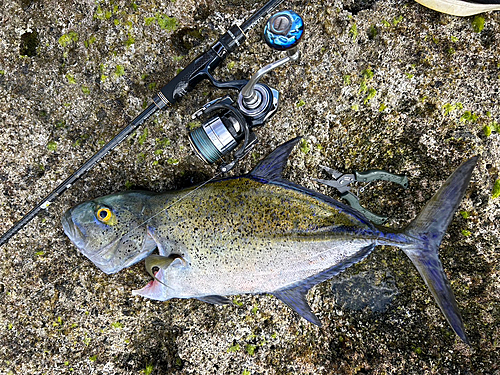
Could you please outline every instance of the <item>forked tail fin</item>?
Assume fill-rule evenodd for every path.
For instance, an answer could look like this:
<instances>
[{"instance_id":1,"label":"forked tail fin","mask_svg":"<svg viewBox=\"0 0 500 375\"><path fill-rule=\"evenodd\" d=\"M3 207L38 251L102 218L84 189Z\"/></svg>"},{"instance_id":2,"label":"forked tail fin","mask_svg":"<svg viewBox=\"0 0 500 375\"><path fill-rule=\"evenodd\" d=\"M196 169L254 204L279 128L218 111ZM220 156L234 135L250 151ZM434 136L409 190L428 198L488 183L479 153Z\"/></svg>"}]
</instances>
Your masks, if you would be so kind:
<instances>
[{"instance_id":1,"label":"forked tail fin","mask_svg":"<svg viewBox=\"0 0 500 375\"><path fill-rule=\"evenodd\" d=\"M446 181L438 191L430 200L419 215L410 224L405 230L405 234L417 240L412 246L403 249L416 267L435 299L450 325L461 339L468 344L468 341L460 313L453 293L438 256L438 249L445 232L467 188L474 168L478 159L477 155L463 163Z\"/></svg>"}]
</instances>

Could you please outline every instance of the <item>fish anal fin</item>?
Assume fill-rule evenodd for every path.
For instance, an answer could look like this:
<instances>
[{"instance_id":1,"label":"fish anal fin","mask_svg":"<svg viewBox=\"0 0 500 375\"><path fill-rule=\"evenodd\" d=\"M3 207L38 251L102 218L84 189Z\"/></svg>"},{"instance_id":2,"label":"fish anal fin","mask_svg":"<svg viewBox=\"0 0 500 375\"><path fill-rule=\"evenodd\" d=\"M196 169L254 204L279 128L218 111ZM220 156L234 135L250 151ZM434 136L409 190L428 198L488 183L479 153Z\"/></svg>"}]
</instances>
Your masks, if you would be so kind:
<instances>
[{"instance_id":1,"label":"fish anal fin","mask_svg":"<svg viewBox=\"0 0 500 375\"><path fill-rule=\"evenodd\" d=\"M320 327L323 325L312 311L306 299L306 295L303 290L301 286L298 287L278 290L272 293L275 297L279 299L300 315L302 317L312 323Z\"/></svg>"},{"instance_id":2,"label":"fish anal fin","mask_svg":"<svg viewBox=\"0 0 500 375\"><path fill-rule=\"evenodd\" d=\"M342 262L331 267L319 273L289 287L286 287L273 292L272 294L286 304L304 318L310 322L319 326L322 324L312 311L306 299L306 295L309 289L321 282L328 280L354 264L359 262L368 256L373 250L376 244L371 244L362 248L354 254L347 258Z\"/></svg>"},{"instance_id":3,"label":"fish anal fin","mask_svg":"<svg viewBox=\"0 0 500 375\"><path fill-rule=\"evenodd\" d=\"M344 271L348 268L364 259L372 252L375 247L375 244L371 244L362 248L358 251L345 259L340 263L333 266L323 271L300 282L300 286L306 291L318 284L325 281L330 279L335 276Z\"/></svg>"},{"instance_id":4,"label":"fish anal fin","mask_svg":"<svg viewBox=\"0 0 500 375\"><path fill-rule=\"evenodd\" d=\"M274 151L261 161L257 165L248 175L252 177L264 179L269 181L279 179L286 164L288 158L292 150L301 138L302 137L297 137L277 147Z\"/></svg>"},{"instance_id":5,"label":"fish anal fin","mask_svg":"<svg viewBox=\"0 0 500 375\"><path fill-rule=\"evenodd\" d=\"M211 295L209 296L208 296L199 297L195 298L203 302L212 304L221 305L225 305L232 304L232 301L227 298L223 296L217 295Z\"/></svg>"}]
</instances>

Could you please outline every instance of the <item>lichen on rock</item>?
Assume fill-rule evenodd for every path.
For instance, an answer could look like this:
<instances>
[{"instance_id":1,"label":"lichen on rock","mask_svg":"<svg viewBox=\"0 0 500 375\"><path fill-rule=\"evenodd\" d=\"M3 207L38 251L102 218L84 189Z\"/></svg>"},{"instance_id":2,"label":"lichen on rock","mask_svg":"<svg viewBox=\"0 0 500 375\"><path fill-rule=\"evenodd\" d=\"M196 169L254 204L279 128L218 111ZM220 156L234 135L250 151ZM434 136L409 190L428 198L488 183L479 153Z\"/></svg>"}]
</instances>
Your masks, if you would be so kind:
<instances>
[{"instance_id":1,"label":"lichen on rock","mask_svg":"<svg viewBox=\"0 0 500 375\"><path fill-rule=\"evenodd\" d=\"M399 249L380 246L368 258L333 281L339 286L346 280L365 282L366 289L373 291L387 273L392 275L388 290L398 290L380 312L339 302L327 281L312 289L307 298L325 326L320 329L302 320L272 296L238 296L241 306L216 307L197 301L175 300L163 303L133 297L130 292L150 281L141 263L115 275L104 275L75 249L63 233L59 218L68 207L97 196L135 187L164 191L199 183L213 176L216 169L199 161L189 147L187 135L192 113L206 102L226 94L203 82L171 109L155 116L0 249L0 373L229 374L473 373L490 374L498 370L498 344L500 337L499 286L500 210L496 196L500 165L500 137L494 125L500 122L499 87L500 11L481 15L482 21L436 13L414 2L329 0L311 2L287 1L282 4L302 15L306 26L300 63L283 66L264 79L282 92L279 110L266 127L257 130L260 141L253 154L240 163L233 174L248 172L260 158L285 141L303 134L305 146L294 151L285 172L287 179L327 194L335 193L311 179L322 178L319 164L347 172L379 168L410 177L407 191L386 183L372 184L359 195L364 207L390 217L388 225L400 229L410 222L446 178L466 157L482 155L460 209L469 215L456 214L441 247L440 256L462 312L471 347L465 346L451 331L414 267ZM47 0L6 1L1 11L0 48L0 153L3 161L0 170L0 229L2 233L127 124L177 72L212 45L221 33L249 16L264 1L84 1L59 3ZM249 33L247 42L213 73L221 80L247 78L264 65L283 56L261 42L261 25Z\"/></svg>"}]
</instances>

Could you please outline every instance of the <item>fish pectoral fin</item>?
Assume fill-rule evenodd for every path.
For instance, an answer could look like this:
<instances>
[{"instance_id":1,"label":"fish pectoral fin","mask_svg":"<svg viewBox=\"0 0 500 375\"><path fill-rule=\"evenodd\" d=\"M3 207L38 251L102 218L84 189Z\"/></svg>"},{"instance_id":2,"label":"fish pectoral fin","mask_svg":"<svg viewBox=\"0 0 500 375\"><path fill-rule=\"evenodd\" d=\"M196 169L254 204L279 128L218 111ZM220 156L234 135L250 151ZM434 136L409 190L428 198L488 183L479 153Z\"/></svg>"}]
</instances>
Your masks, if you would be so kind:
<instances>
[{"instance_id":1,"label":"fish pectoral fin","mask_svg":"<svg viewBox=\"0 0 500 375\"><path fill-rule=\"evenodd\" d=\"M213 304L220 305L224 305L233 304L232 301L227 298L223 296L217 295L210 295L212 296L207 296L199 297L195 298L203 302Z\"/></svg>"},{"instance_id":2,"label":"fish pectoral fin","mask_svg":"<svg viewBox=\"0 0 500 375\"><path fill-rule=\"evenodd\" d=\"M304 288L300 286L298 287L278 290L272 293L275 297L279 299L300 315L302 317L312 323L320 327L322 326L322 324L313 312L307 301L306 296L307 291L304 292Z\"/></svg>"},{"instance_id":3,"label":"fish pectoral fin","mask_svg":"<svg viewBox=\"0 0 500 375\"><path fill-rule=\"evenodd\" d=\"M180 258L180 256L176 254L172 254L168 256L164 256L155 254L150 254L145 260L145 267L147 271L153 279L166 286L162 281L157 278L153 270L156 266L157 267L164 270L168 268L177 258Z\"/></svg>"}]
</instances>

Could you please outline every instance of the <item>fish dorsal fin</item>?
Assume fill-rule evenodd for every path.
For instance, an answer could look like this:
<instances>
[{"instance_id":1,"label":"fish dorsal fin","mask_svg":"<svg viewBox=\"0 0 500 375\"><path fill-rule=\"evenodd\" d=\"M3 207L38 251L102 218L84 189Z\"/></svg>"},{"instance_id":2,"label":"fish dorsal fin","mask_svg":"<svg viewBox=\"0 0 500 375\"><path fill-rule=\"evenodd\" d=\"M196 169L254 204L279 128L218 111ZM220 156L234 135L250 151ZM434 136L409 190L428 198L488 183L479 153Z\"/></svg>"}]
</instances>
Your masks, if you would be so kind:
<instances>
[{"instance_id":1,"label":"fish dorsal fin","mask_svg":"<svg viewBox=\"0 0 500 375\"><path fill-rule=\"evenodd\" d=\"M280 178L285 165L290 154L292 150L297 143L302 137L297 137L279 146L270 154L257 165L249 174L249 176L260 178L267 180L275 180Z\"/></svg>"},{"instance_id":2,"label":"fish dorsal fin","mask_svg":"<svg viewBox=\"0 0 500 375\"><path fill-rule=\"evenodd\" d=\"M322 325L320 321L312 311L308 303L306 298L306 294L302 286L298 286L298 287L286 289L283 289L273 292L274 296L279 299L287 305L305 319L314 324L321 327Z\"/></svg>"}]
</instances>

